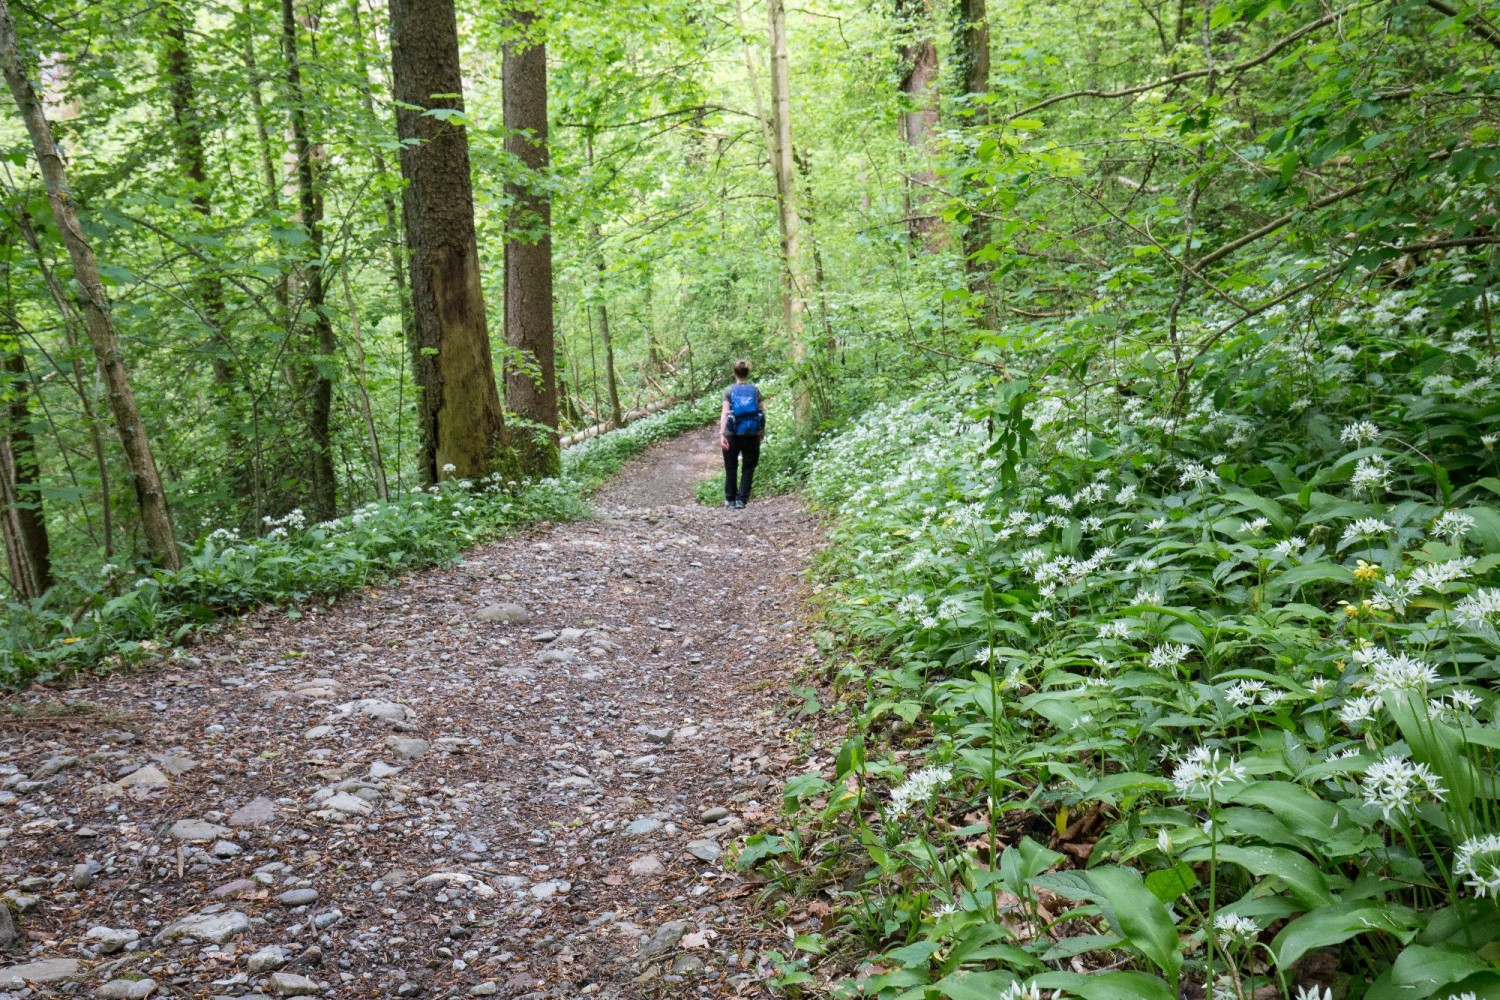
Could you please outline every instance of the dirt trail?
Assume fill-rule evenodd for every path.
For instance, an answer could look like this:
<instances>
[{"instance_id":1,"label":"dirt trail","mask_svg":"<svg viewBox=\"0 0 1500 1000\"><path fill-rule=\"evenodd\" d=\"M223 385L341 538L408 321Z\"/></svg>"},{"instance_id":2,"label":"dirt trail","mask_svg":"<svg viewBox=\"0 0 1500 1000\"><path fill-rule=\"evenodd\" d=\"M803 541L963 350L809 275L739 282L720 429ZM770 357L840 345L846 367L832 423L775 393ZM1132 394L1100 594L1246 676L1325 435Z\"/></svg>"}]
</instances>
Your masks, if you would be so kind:
<instances>
[{"instance_id":1,"label":"dirt trail","mask_svg":"<svg viewBox=\"0 0 1500 1000\"><path fill-rule=\"evenodd\" d=\"M723 847L773 814L779 780L797 764L779 708L789 671L804 652L802 574L815 540L815 526L793 497L754 502L743 512L694 505L692 485L718 464L712 430L654 446L599 496L597 519L548 528L473 550L459 567L420 573L297 619L260 613L158 670L97 680L65 696L101 707L109 716L0 726L0 888L22 912L18 940L7 944L0 916L0 996L99 996L606 997L762 995L761 945L743 914L749 887L723 866ZM58 692L31 691L21 702L58 701Z\"/></svg>"}]
</instances>

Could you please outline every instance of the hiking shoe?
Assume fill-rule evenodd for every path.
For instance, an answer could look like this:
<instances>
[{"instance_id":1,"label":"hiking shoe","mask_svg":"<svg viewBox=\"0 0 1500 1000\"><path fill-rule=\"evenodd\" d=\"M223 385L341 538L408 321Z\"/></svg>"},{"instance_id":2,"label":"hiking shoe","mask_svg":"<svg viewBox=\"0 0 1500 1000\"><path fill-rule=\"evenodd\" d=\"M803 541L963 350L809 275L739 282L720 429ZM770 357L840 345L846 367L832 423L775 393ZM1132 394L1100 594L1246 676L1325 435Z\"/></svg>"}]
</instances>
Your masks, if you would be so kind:
<instances>
[{"instance_id":1,"label":"hiking shoe","mask_svg":"<svg viewBox=\"0 0 1500 1000\"><path fill-rule=\"evenodd\" d=\"M746 506L746 501L742 500L736 500L733 505L735 509L744 509Z\"/></svg>"},{"instance_id":2,"label":"hiking shoe","mask_svg":"<svg viewBox=\"0 0 1500 1000\"><path fill-rule=\"evenodd\" d=\"M727 509L736 509L737 502L730 499L726 499L723 506Z\"/></svg>"}]
</instances>

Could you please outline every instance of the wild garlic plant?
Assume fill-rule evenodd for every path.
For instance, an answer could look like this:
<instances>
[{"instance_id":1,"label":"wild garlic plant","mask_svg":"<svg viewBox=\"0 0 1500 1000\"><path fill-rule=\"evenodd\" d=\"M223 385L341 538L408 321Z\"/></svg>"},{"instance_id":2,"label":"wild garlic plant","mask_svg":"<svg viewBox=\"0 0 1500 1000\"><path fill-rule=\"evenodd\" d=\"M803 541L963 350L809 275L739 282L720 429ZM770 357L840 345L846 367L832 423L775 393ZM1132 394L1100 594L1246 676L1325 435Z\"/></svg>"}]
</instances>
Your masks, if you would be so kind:
<instances>
[{"instance_id":1,"label":"wild garlic plant","mask_svg":"<svg viewBox=\"0 0 1500 1000\"><path fill-rule=\"evenodd\" d=\"M829 771L800 779L798 836L829 879L824 891L844 906L848 933L884 958L842 988L849 995L913 998L1036 988L1088 996L1175 997L1186 979L1221 995L1344 996L1447 997L1500 984L1500 789L1496 789L1496 676L1500 669L1500 482L1479 440L1500 432L1500 417L1474 405L1472 339L1419 327L1383 298L1343 317L1381 331L1330 346L1298 339L1253 343L1206 362L1176 407L1147 391L1116 391L1149 376L1091 358L1092 381L1041 372L1027 386L1024 461L1001 446L1015 387L981 374L872 410L812 456L808 494L834 517L824 581L835 623L859 640L841 677L857 707L851 745ZM944 769L920 829L885 806L923 767ZM881 827L920 864L921 879L896 864ZM1336 957L1335 979L1307 980L1315 952ZM750 863L776 857L777 838L757 837L746 848ZM959 913L911 904L916 897L955 902ZM1414 354L1435 359L1425 372L1408 363ZM1500 366L1481 358L1481 379Z\"/></svg>"}]
</instances>

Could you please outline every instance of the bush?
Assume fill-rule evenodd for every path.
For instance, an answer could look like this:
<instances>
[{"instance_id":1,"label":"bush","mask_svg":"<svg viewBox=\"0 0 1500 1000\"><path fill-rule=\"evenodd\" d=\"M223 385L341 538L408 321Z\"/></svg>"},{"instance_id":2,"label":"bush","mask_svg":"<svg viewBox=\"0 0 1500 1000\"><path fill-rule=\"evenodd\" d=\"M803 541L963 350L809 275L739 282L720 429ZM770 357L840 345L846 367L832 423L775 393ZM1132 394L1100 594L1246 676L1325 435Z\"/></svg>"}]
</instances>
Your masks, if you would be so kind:
<instances>
[{"instance_id":1,"label":"bush","mask_svg":"<svg viewBox=\"0 0 1500 1000\"><path fill-rule=\"evenodd\" d=\"M1500 800L1496 679L1500 666L1500 480L1494 479L1498 408L1465 403L1496 371L1495 358L1468 348L1472 333L1379 318L1404 312L1381 300L1341 315L1341 329L1366 332L1326 347L1256 336L1205 361L1182 397L1176 380L1121 350L1128 368L1059 376L1066 337L1004 357L1007 371L1034 371L1031 381L984 374L877 409L810 455L807 495L836 518L823 569L834 627L850 638L838 680L854 722L835 764L786 785L797 828L785 836L752 838L741 859L835 899L842 941L802 940L805 953L879 954L872 971L840 992L885 997L1017 995L1015 983L1091 996L1177 997L1184 979L1211 984L1214 996L1247 997L1264 986L1313 989L1300 960L1318 949L1337 948L1350 983L1372 996L1490 995L1499 979L1492 956L1500 943Z\"/></svg>"}]
</instances>

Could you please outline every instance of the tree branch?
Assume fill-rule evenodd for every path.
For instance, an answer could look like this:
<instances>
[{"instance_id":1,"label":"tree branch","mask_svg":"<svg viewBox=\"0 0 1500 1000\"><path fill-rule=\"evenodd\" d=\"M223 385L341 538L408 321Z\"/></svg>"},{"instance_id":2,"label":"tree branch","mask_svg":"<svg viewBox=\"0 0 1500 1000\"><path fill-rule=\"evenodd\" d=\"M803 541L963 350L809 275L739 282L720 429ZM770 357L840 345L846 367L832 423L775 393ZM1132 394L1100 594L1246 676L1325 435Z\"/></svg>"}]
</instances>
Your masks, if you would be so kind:
<instances>
[{"instance_id":1,"label":"tree branch","mask_svg":"<svg viewBox=\"0 0 1500 1000\"><path fill-rule=\"evenodd\" d=\"M1477 11L1465 16L1456 8L1443 0L1426 0L1427 6L1451 18L1458 19L1462 25L1494 47L1500 48L1500 32Z\"/></svg>"},{"instance_id":2,"label":"tree branch","mask_svg":"<svg viewBox=\"0 0 1500 1000\"><path fill-rule=\"evenodd\" d=\"M1249 244L1275 232L1288 224L1296 217L1296 213L1287 213L1268 222L1262 226L1220 247L1196 261L1199 268L1205 268ZM1304 210L1313 210L1326 207L1351 196L1359 193L1374 185L1376 181L1369 181L1333 193L1309 203L1305 206Z\"/></svg>"},{"instance_id":3,"label":"tree branch","mask_svg":"<svg viewBox=\"0 0 1500 1000\"><path fill-rule=\"evenodd\" d=\"M1365 4L1359 4L1327 14L1284 37L1260 54L1248 60L1225 67L1197 69L1176 74L1151 83L1114 91L1105 91L1094 89L1080 90L1053 96L1011 114L1007 118L1013 120L1063 101L1084 97L1111 99L1127 97L1210 75L1224 77L1237 74L1266 62L1306 35L1342 18Z\"/></svg>"}]
</instances>

